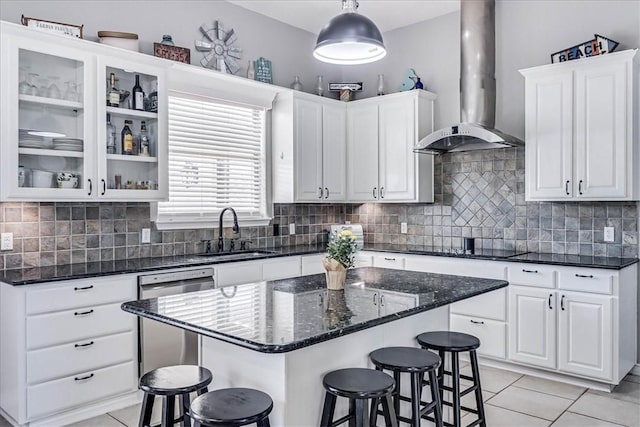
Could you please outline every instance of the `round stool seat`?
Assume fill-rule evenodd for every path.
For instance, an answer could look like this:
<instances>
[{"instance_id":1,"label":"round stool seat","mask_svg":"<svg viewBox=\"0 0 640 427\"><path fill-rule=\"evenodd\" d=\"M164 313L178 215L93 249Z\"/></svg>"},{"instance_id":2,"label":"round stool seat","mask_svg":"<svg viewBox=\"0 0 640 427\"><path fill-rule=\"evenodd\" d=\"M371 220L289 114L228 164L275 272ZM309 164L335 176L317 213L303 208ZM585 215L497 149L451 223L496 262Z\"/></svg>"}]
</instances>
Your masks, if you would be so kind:
<instances>
[{"instance_id":1,"label":"round stool seat","mask_svg":"<svg viewBox=\"0 0 640 427\"><path fill-rule=\"evenodd\" d=\"M452 352L463 352L477 349L480 345L479 339L474 336L465 333L442 331L435 332L429 332L418 335L416 339L420 345L424 348Z\"/></svg>"},{"instance_id":2,"label":"round stool seat","mask_svg":"<svg viewBox=\"0 0 640 427\"><path fill-rule=\"evenodd\" d=\"M355 399L365 399L381 397L391 392L395 386L395 380L390 376L382 372L370 369L362 368L348 368L330 372L323 377L323 384L326 390L337 396Z\"/></svg>"},{"instance_id":3,"label":"round stool seat","mask_svg":"<svg viewBox=\"0 0 640 427\"><path fill-rule=\"evenodd\" d=\"M388 347L373 351L370 355L370 359L377 367L388 370L403 372L423 372L437 368L440 363L440 359L438 355L423 349L410 347Z\"/></svg>"},{"instance_id":4,"label":"round stool seat","mask_svg":"<svg viewBox=\"0 0 640 427\"><path fill-rule=\"evenodd\" d=\"M257 390L245 388L230 388L212 391L204 394L193 400L190 407L192 417L197 421L205 425L214 425L218 424L234 426L241 426L255 423L264 419L269 415L273 407L273 402L269 395L263 392Z\"/></svg>"},{"instance_id":5,"label":"round stool seat","mask_svg":"<svg viewBox=\"0 0 640 427\"><path fill-rule=\"evenodd\" d=\"M178 366L161 367L148 372L141 377L139 386L141 390L147 393L155 395L174 396L198 391L209 385L212 382L213 376L210 370L202 367L191 365L176 365Z\"/></svg>"}]
</instances>

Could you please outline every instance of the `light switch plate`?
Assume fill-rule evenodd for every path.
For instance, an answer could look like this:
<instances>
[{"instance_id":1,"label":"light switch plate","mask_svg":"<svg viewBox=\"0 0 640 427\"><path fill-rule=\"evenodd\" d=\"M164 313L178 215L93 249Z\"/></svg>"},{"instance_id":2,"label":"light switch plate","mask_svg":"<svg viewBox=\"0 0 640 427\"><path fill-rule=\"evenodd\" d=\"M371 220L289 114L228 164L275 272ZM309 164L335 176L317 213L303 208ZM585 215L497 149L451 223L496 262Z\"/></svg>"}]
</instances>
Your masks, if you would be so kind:
<instances>
[{"instance_id":1,"label":"light switch plate","mask_svg":"<svg viewBox=\"0 0 640 427\"><path fill-rule=\"evenodd\" d=\"M401 233L403 234L407 234L408 231L408 227L406 222L402 222L401 225Z\"/></svg>"},{"instance_id":2,"label":"light switch plate","mask_svg":"<svg viewBox=\"0 0 640 427\"><path fill-rule=\"evenodd\" d=\"M143 228L141 231L141 243L145 244L146 243L150 243L150 229L148 228Z\"/></svg>"},{"instance_id":3,"label":"light switch plate","mask_svg":"<svg viewBox=\"0 0 640 427\"><path fill-rule=\"evenodd\" d=\"M607 242L614 242L615 238L615 234L614 227L604 227L604 241Z\"/></svg>"},{"instance_id":4,"label":"light switch plate","mask_svg":"<svg viewBox=\"0 0 640 427\"><path fill-rule=\"evenodd\" d=\"M13 233L1 233L0 238L0 250L13 250Z\"/></svg>"},{"instance_id":5,"label":"light switch plate","mask_svg":"<svg viewBox=\"0 0 640 427\"><path fill-rule=\"evenodd\" d=\"M291 223L293 224L289 224L289 235L293 235L297 232L296 231L295 223Z\"/></svg>"}]
</instances>

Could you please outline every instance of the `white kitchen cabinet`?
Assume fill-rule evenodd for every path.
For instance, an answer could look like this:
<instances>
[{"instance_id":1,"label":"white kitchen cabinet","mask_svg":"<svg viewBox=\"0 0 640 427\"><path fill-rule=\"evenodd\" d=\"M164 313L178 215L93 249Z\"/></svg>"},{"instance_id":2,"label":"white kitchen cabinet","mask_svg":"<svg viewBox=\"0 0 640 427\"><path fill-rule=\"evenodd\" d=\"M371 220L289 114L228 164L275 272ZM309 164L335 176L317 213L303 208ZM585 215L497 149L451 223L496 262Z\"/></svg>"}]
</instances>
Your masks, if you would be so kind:
<instances>
[{"instance_id":1,"label":"white kitchen cabinet","mask_svg":"<svg viewBox=\"0 0 640 427\"><path fill-rule=\"evenodd\" d=\"M526 199L533 200L638 200L638 171L640 152L638 148L638 123L635 117L638 99L638 57L636 49L595 57L521 70L525 78Z\"/></svg>"},{"instance_id":2,"label":"white kitchen cabinet","mask_svg":"<svg viewBox=\"0 0 640 427\"><path fill-rule=\"evenodd\" d=\"M287 256L285 257L279 257L263 260L262 265L262 280L276 280L301 276L301 256Z\"/></svg>"},{"instance_id":3,"label":"white kitchen cabinet","mask_svg":"<svg viewBox=\"0 0 640 427\"><path fill-rule=\"evenodd\" d=\"M346 106L342 102L298 92L285 92L277 96L272 114L273 130L272 144L274 202L280 203L297 202L327 202L344 201L346 194L345 168L346 146Z\"/></svg>"},{"instance_id":4,"label":"white kitchen cabinet","mask_svg":"<svg viewBox=\"0 0 640 427\"><path fill-rule=\"evenodd\" d=\"M420 139L433 131L433 103L436 95L425 91L412 91L352 102L347 107L347 200L355 202L433 202L433 156L413 153L413 148Z\"/></svg>"},{"instance_id":5,"label":"white kitchen cabinet","mask_svg":"<svg viewBox=\"0 0 640 427\"><path fill-rule=\"evenodd\" d=\"M509 359L516 361L552 369L556 369L556 303L555 292L542 289L527 288L515 286L510 286L509 293Z\"/></svg>"},{"instance_id":6,"label":"white kitchen cabinet","mask_svg":"<svg viewBox=\"0 0 640 427\"><path fill-rule=\"evenodd\" d=\"M0 200L15 201L78 201L121 200L152 201L163 200L168 196L167 177L167 101L164 72L170 63L154 57L68 37L44 33L17 25L0 22L2 50L0 91L4 102L0 108L2 123L0 147L3 155L0 160ZM106 81L109 72L117 72L121 89L131 90L134 75L139 74L148 91L154 90L157 82L158 112L132 110L125 108L106 107ZM111 114L116 130L116 146L120 147L120 134L125 118L134 120L132 132L138 133L141 120L146 120L151 146L151 156L125 156L106 153L106 112ZM58 182L58 173L76 174L78 185L67 188ZM121 175L123 190L115 190L115 175ZM63 141L55 138L69 138L82 140L81 145Z\"/></svg>"},{"instance_id":7,"label":"white kitchen cabinet","mask_svg":"<svg viewBox=\"0 0 640 427\"><path fill-rule=\"evenodd\" d=\"M373 265L374 267L394 269L405 270L405 258L399 254L389 253L385 253L381 254L377 253L372 255L373 261Z\"/></svg>"},{"instance_id":8,"label":"white kitchen cabinet","mask_svg":"<svg viewBox=\"0 0 640 427\"><path fill-rule=\"evenodd\" d=\"M296 293L281 291L276 291L273 293L274 319L274 339L281 342L290 342L290 341L322 332L322 322L302 322L301 319L308 319L309 317L322 318L325 311L326 290L322 289L301 293Z\"/></svg>"},{"instance_id":9,"label":"white kitchen cabinet","mask_svg":"<svg viewBox=\"0 0 640 427\"><path fill-rule=\"evenodd\" d=\"M602 295L594 295L576 292L559 292L560 304L558 331L559 335L558 344L558 366L561 371L607 380L612 380L613 360L613 338L614 334L612 313L613 297Z\"/></svg>"},{"instance_id":10,"label":"white kitchen cabinet","mask_svg":"<svg viewBox=\"0 0 640 427\"><path fill-rule=\"evenodd\" d=\"M380 294L380 299L379 303L380 307L380 315L385 316L389 314L401 312L416 307L419 301L419 297L411 294L404 294L399 292L387 291L382 291Z\"/></svg>"}]
</instances>

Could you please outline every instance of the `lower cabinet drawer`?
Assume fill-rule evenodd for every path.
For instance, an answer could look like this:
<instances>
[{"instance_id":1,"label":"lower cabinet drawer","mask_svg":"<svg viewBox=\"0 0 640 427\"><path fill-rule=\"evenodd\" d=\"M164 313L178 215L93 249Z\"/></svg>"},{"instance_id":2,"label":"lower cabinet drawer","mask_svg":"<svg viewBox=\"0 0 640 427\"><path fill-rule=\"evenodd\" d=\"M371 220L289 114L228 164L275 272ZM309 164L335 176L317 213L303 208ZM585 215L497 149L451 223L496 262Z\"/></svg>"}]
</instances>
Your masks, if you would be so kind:
<instances>
[{"instance_id":1,"label":"lower cabinet drawer","mask_svg":"<svg viewBox=\"0 0 640 427\"><path fill-rule=\"evenodd\" d=\"M404 270L405 266L405 261L404 257L393 255L383 255L373 255L373 266L382 268L397 269Z\"/></svg>"},{"instance_id":2,"label":"lower cabinet drawer","mask_svg":"<svg viewBox=\"0 0 640 427\"><path fill-rule=\"evenodd\" d=\"M303 276L315 274L320 274L325 272L322 261L326 256L326 254L315 254L301 257L301 275Z\"/></svg>"},{"instance_id":3,"label":"lower cabinet drawer","mask_svg":"<svg viewBox=\"0 0 640 427\"><path fill-rule=\"evenodd\" d=\"M615 276L609 270L577 268L563 268L559 270L558 287L560 289L571 290L581 292L586 292L604 294L613 294L613 285Z\"/></svg>"},{"instance_id":4,"label":"lower cabinet drawer","mask_svg":"<svg viewBox=\"0 0 640 427\"><path fill-rule=\"evenodd\" d=\"M27 352L27 383L32 385L75 374L86 372L90 370L114 365L136 359L137 353L134 338L134 331L97 338L93 338L83 341Z\"/></svg>"},{"instance_id":5,"label":"lower cabinet drawer","mask_svg":"<svg viewBox=\"0 0 640 427\"><path fill-rule=\"evenodd\" d=\"M278 258L264 260L265 261L262 268L263 280L275 280L301 276L300 275L301 269L301 259L297 256L292 257Z\"/></svg>"},{"instance_id":6,"label":"lower cabinet drawer","mask_svg":"<svg viewBox=\"0 0 640 427\"><path fill-rule=\"evenodd\" d=\"M507 288L503 288L453 303L450 307L451 313L475 317L486 318L501 321L506 321L507 311L506 307L507 295Z\"/></svg>"},{"instance_id":7,"label":"lower cabinet drawer","mask_svg":"<svg viewBox=\"0 0 640 427\"><path fill-rule=\"evenodd\" d=\"M506 323L487 319L470 317L452 314L450 317L450 330L453 331L466 333L477 337L480 341L480 346L476 352L480 355L502 359L506 359Z\"/></svg>"},{"instance_id":8,"label":"lower cabinet drawer","mask_svg":"<svg viewBox=\"0 0 640 427\"><path fill-rule=\"evenodd\" d=\"M121 310L120 303L101 306L87 307L79 309L27 317L26 326L27 350L68 343L73 343L85 340L89 340L95 337L109 335L121 332L134 331L136 324L136 317Z\"/></svg>"},{"instance_id":9,"label":"lower cabinet drawer","mask_svg":"<svg viewBox=\"0 0 640 427\"><path fill-rule=\"evenodd\" d=\"M216 279L216 287L220 287L244 284L262 281L262 261L248 261L246 262L236 262L218 265L216 268L217 281Z\"/></svg>"},{"instance_id":10,"label":"lower cabinet drawer","mask_svg":"<svg viewBox=\"0 0 640 427\"><path fill-rule=\"evenodd\" d=\"M75 407L81 406L87 403L132 391L137 390L137 365L133 361L101 369L90 371L37 385L27 387L27 415L30 420L46 415L58 412Z\"/></svg>"}]
</instances>

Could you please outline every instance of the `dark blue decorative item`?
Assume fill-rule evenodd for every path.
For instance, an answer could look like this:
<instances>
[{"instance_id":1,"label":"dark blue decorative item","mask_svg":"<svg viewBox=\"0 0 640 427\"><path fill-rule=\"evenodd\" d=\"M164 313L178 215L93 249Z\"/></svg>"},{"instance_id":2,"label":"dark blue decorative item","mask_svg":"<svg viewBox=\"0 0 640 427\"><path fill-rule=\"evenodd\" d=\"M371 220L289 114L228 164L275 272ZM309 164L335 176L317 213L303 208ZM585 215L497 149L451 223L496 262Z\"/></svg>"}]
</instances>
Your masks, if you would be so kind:
<instances>
[{"instance_id":1,"label":"dark blue decorative item","mask_svg":"<svg viewBox=\"0 0 640 427\"><path fill-rule=\"evenodd\" d=\"M420 77L417 77L417 83L416 81L414 89L423 89L424 87L423 83L421 81Z\"/></svg>"}]
</instances>

